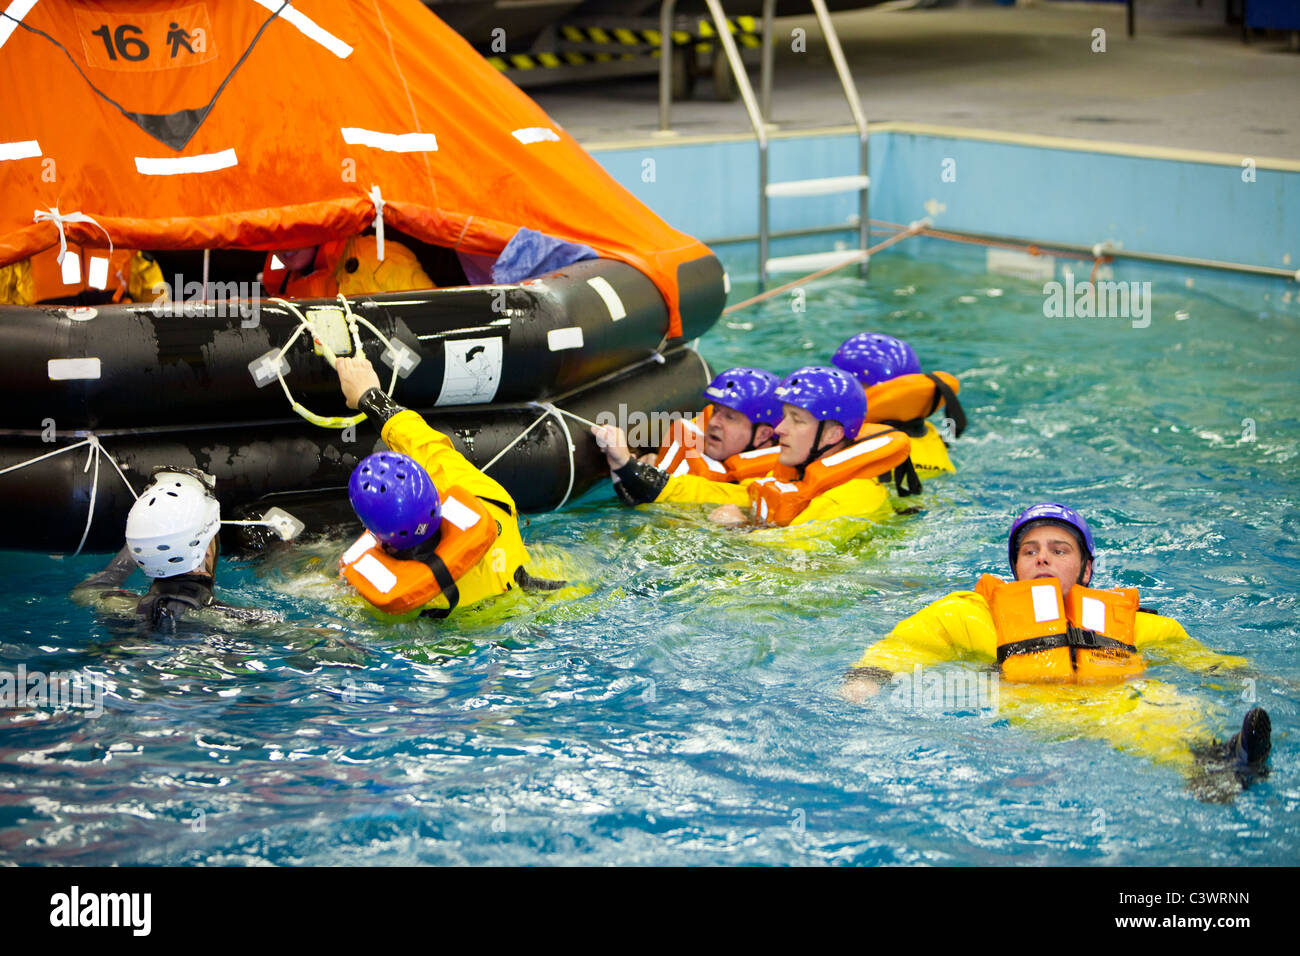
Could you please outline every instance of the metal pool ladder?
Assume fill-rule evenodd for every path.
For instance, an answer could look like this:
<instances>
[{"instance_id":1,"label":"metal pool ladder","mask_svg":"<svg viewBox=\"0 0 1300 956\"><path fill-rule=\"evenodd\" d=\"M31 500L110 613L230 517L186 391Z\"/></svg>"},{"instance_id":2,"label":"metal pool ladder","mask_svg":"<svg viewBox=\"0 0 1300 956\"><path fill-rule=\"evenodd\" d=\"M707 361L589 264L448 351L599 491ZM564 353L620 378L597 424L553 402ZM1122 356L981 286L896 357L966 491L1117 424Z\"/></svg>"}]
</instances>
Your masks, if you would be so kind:
<instances>
[{"instance_id":1,"label":"metal pool ladder","mask_svg":"<svg viewBox=\"0 0 1300 956\"><path fill-rule=\"evenodd\" d=\"M825 38L859 135L859 174L768 183L768 123L770 119L773 53L772 31L775 0L764 0L763 9L761 88L762 104L761 113L719 0L705 0L753 127L759 149L759 289L765 287L769 272L798 272L821 269L852 258L870 246L868 152L867 123L850 71L824 0L810 0ZM774 198L810 197L850 192L859 193L859 248L769 259L769 201ZM669 130L669 105L671 98L671 27L676 0L664 0L661 10L660 129ZM860 267L863 277L867 274L868 260L864 258Z\"/></svg>"}]
</instances>

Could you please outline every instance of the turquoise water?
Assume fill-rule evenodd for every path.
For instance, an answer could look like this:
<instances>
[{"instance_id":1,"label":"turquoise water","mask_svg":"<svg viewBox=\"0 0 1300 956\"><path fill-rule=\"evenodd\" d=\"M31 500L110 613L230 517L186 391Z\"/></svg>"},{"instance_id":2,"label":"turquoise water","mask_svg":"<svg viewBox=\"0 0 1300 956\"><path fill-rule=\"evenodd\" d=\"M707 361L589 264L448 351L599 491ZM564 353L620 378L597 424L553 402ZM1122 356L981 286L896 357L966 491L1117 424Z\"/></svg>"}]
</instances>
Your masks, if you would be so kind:
<instances>
[{"instance_id":1,"label":"turquoise water","mask_svg":"<svg viewBox=\"0 0 1300 956\"><path fill-rule=\"evenodd\" d=\"M0 554L5 620L0 668L87 669L110 684L103 716L21 709L0 713L0 861L26 863L406 864L415 863L1295 864L1300 856L1296 655L1300 520L1297 514L1296 316L1244 310L1185 289L1157 289L1150 328L1136 330L1124 319L1044 319L1040 284L976 274L899 256L878 259L870 286L842 277L810 287L804 313L784 297L721 322L699 345L712 365L763 363L780 372L825 359L845 336L870 328L909 338L927 366L957 373L972 429L952 450L961 472L930 483L915 512L881 525L839 523L808 551L706 525L704 511L624 510L602 486L560 514L532 516L525 538L564 556L580 591L568 600L524 599L467 615L457 624L421 622L389 632L367 621L328 573L341 542L276 556L258 566L224 561L220 578L227 599L284 608L296 626L229 636L190 630L163 637L124 636L63 599L67 589L105 559ZM1274 718L1273 775L1227 803L1198 801L1177 771L1106 746L958 708L937 713L842 701L837 692L844 669L898 620L984 572L1005 573L1005 528L1020 506L1047 498L1075 504L1092 520L1103 555L1096 584L1130 586L1213 648L1249 657L1255 684L1157 664L1152 673L1203 703L1205 724L1226 736L1255 696Z\"/></svg>"}]
</instances>

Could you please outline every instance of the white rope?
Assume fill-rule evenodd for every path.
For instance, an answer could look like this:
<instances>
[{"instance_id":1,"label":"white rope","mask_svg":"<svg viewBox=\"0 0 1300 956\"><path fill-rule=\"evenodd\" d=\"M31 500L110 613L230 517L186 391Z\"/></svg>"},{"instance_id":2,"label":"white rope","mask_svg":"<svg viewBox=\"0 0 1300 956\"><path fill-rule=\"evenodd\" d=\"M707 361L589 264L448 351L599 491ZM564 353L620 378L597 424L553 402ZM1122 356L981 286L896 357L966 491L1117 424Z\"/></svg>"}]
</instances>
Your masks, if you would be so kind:
<instances>
[{"instance_id":1,"label":"white rope","mask_svg":"<svg viewBox=\"0 0 1300 956\"><path fill-rule=\"evenodd\" d=\"M485 473L503 456L529 433L540 423L552 414L551 410L547 410L540 416L509 443L485 465L479 470Z\"/></svg>"},{"instance_id":2,"label":"white rope","mask_svg":"<svg viewBox=\"0 0 1300 956\"><path fill-rule=\"evenodd\" d=\"M94 471L91 483L91 490L87 515L86 525L76 550L73 553L73 557L79 555L87 538L93 522L97 497L100 453L102 449L97 440L93 435L87 440L91 447L86 464L83 468L83 475L89 468L93 459Z\"/></svg>"},{"instance_id":3,"label":"white rope","mask_svg":"<svg viewBox=\"0 0 1300 956\"><path fill-rule=\"evenodd\" d=\"M532 402L528 404L547 409L560 415L565 415L591 427L600 427L597 423L571 412L557 407L550 403Z\"/></svg>"},{"instance_id":4,"label":"white rope","mask_svg":"<svg viewBox=\"0 0 1300 956\"><path fill-rule=\"evenodd\" d=\"M561 501L553 510L557 511L566 504L571 494L575 480L576 468L574 460L575 447L568 426L559 408L549 403L543 403L543 407L555 416L561 427L567 445L570 470L568 487ZM581 416L571 416L577 418ZM585 422L585 419L579 419Z\"/></svg>"},{"instance_id":5,"label":"white rope","mask_svg":"<svg viewBox=\"0 0 1300 956\"><path fill-rule=\"evenodd\" d=\"M23 468L62 453L70 451L90 443L92 439L88 438L80 442L58 449L21 463L10 466L0 471L0 475Z\"/></svg>"},{"instance_id":6,"label":"white rope","mask_svg":"<svg viewBox=\"0 0 1300 956\"><path fill-rule=\"evenodd\" d=\"M102 232L109 241L109 254L111 259L113 248L112 240L105 229L91 217L79 212L60 214L57 207L45 211L39 210L34 211L33 222L49 221L54 224L59 233L60 251L56 261L61 267L67 251L67 242L64 227L64 223L81 222L91 223Z\"/></svg>"}]
</instances>

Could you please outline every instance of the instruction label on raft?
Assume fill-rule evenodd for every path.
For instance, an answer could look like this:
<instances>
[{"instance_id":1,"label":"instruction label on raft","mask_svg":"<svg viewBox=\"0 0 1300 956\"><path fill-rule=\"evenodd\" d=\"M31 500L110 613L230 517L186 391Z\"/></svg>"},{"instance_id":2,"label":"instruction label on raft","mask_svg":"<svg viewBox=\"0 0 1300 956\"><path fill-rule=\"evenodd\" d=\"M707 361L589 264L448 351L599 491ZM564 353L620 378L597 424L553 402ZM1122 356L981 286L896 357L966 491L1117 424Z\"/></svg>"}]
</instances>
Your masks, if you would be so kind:
<instances>
[{"instance_id":1,"label":"instruction label on raft","mask_svg":"<svg viewBox=\"0 0 1300 956\"><path fill-rule=\"evenodd\" d=\"M495 397L501 376L503 353L503 340L499 337L444 340L445 353L443 382L436 404L440 406L447 405L478 404L491 402Z\"/></svg>"}]
</instances>

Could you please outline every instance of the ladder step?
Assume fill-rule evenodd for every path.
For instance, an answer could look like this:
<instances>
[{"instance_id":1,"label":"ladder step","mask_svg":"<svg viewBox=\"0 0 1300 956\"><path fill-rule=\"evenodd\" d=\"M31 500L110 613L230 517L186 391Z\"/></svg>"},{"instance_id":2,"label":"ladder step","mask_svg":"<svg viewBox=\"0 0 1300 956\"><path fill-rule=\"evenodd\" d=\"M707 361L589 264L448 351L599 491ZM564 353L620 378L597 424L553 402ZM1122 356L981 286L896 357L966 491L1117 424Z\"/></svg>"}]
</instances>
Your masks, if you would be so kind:
<instances>
[{"instance_id":1,"label":"ladder step","mask_svg":"<svg viewBox=\"0 0 1300 956\"><path fill-rule=\"evenodd\" d=\"M770 273L809 272L835 265L841 264L859 255L862 250L851 249L809 254L770 258L766 263L766 271Z\"/></svg>"},{"instance_id":2,"label":"ladder step","mask_svg":"<svg viewBox=\"0 0 1300 956\"><path fill-rule=\"evenodd\" d=\"M869 187L869 177L865 175L844 176L779 182L767 184L766 191L767 197L799 197L863 191Z\"/></svg>"}]
</instances>

